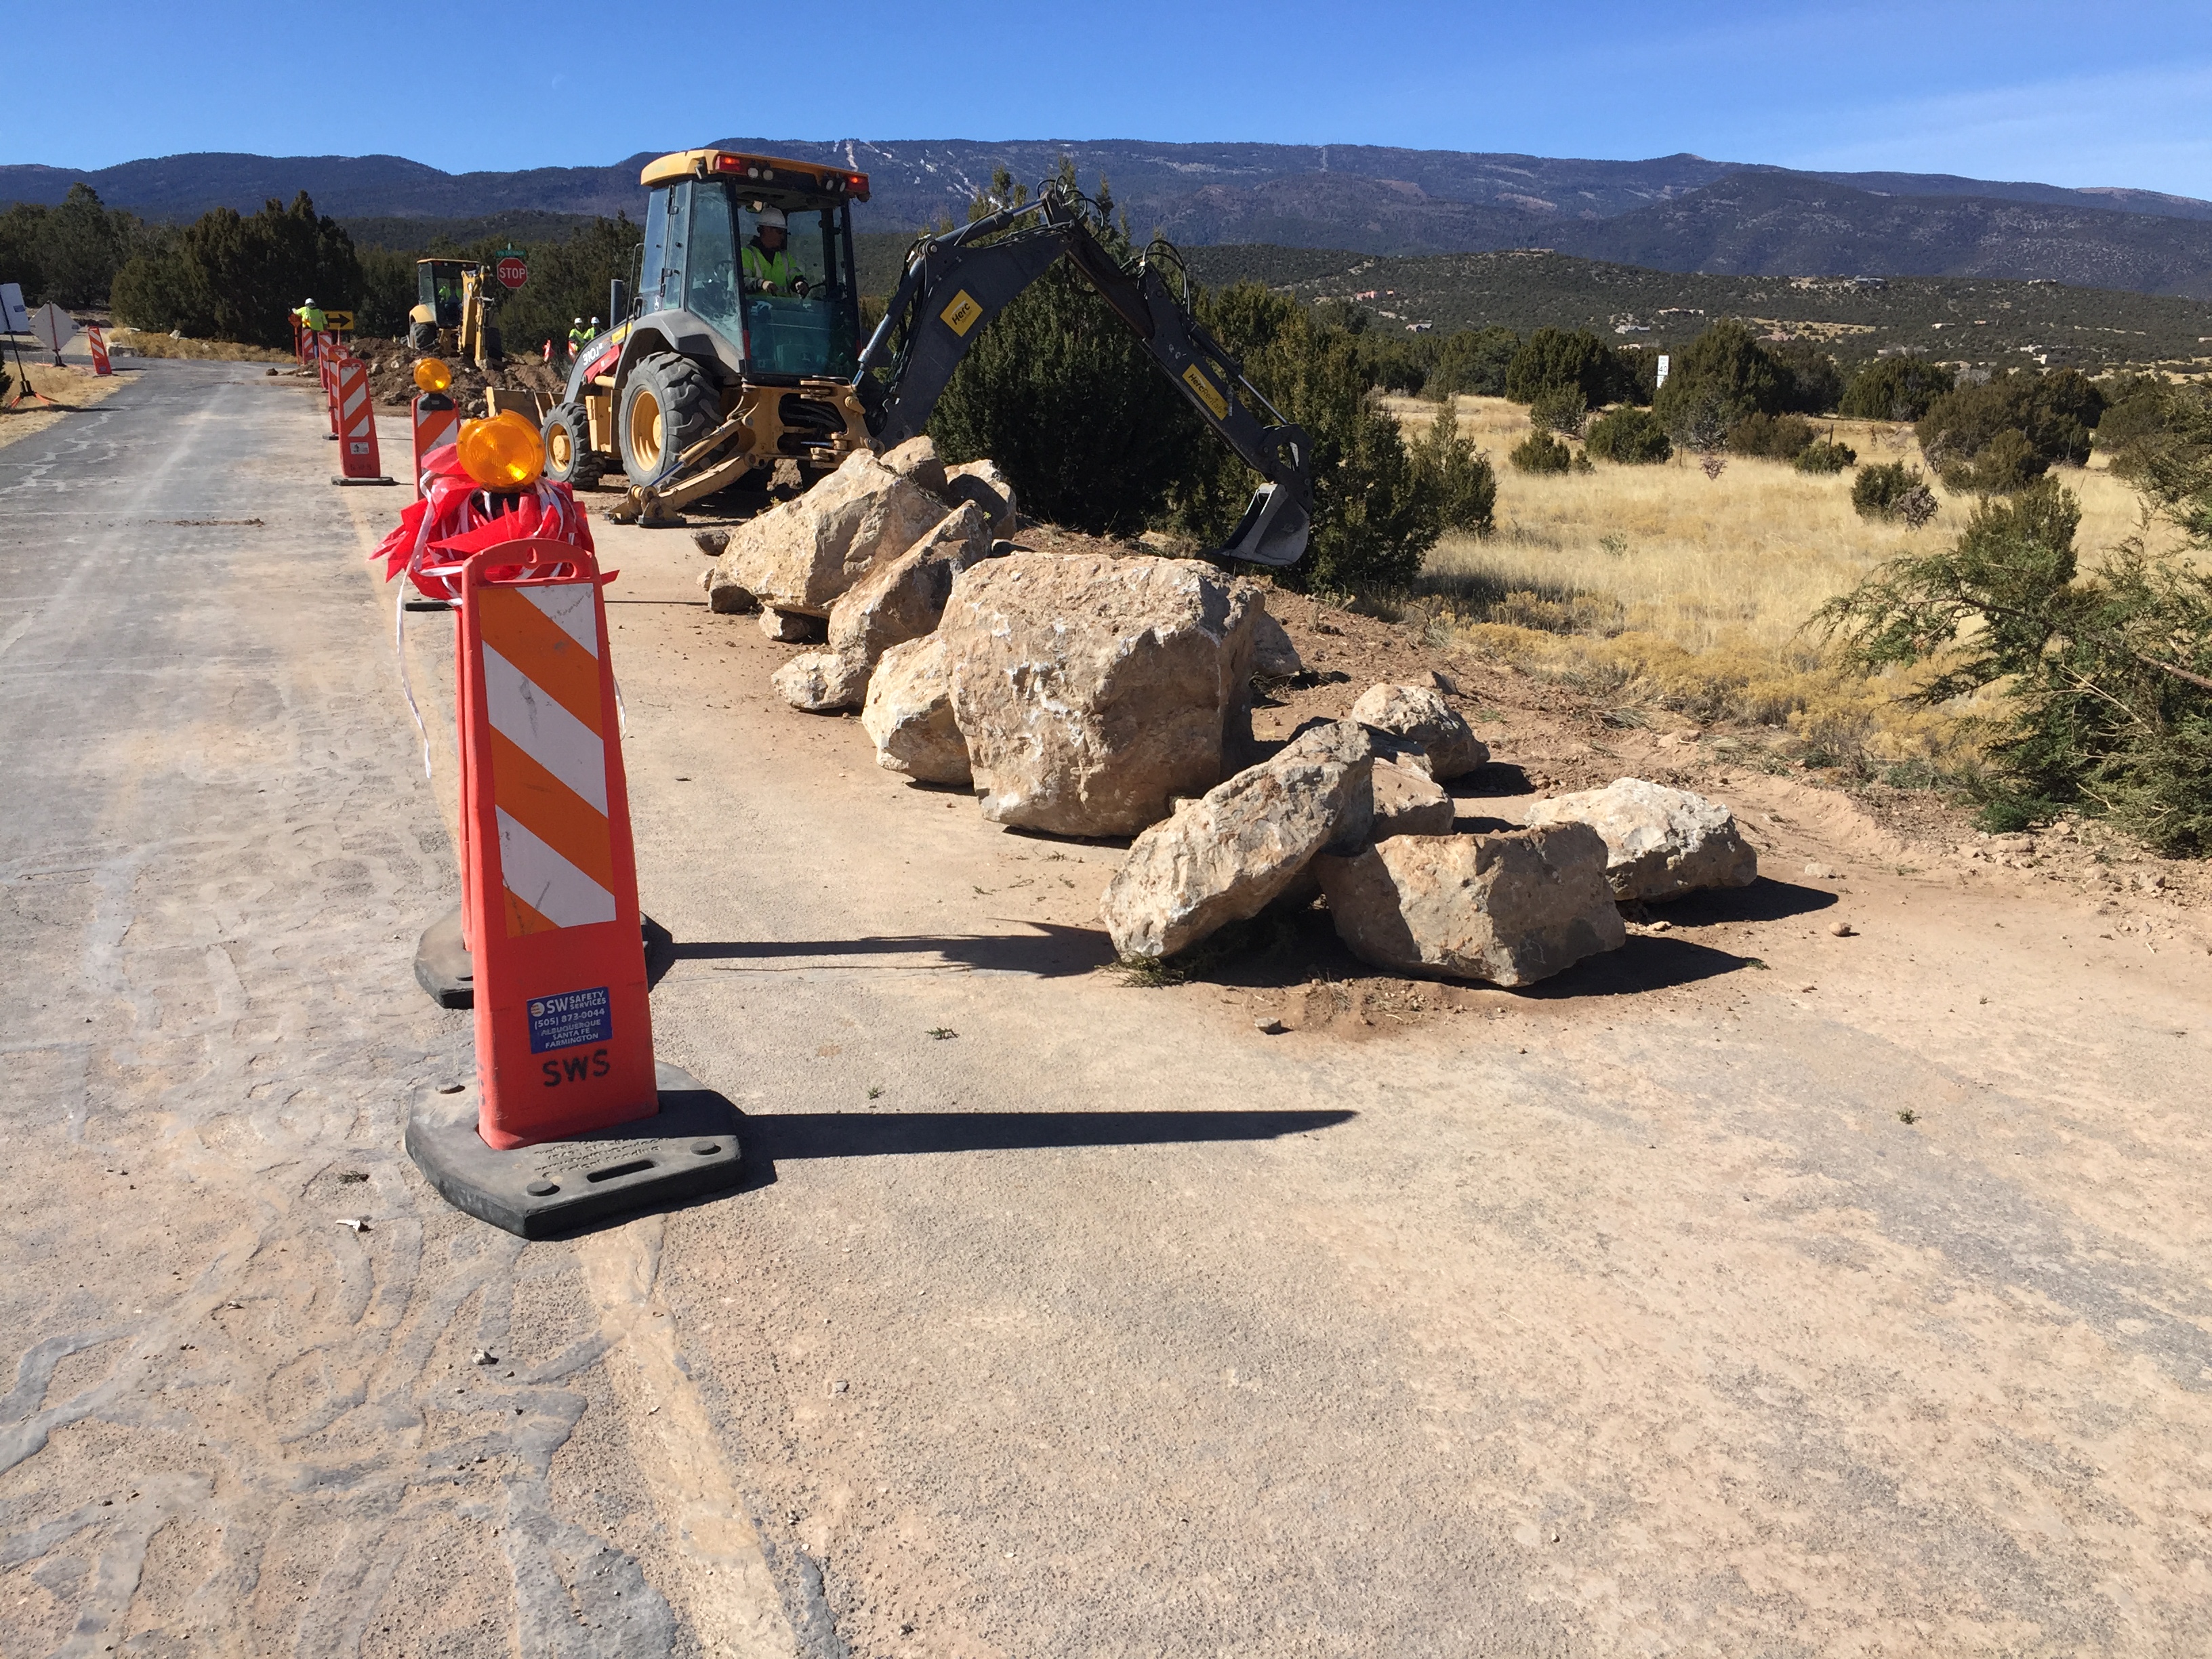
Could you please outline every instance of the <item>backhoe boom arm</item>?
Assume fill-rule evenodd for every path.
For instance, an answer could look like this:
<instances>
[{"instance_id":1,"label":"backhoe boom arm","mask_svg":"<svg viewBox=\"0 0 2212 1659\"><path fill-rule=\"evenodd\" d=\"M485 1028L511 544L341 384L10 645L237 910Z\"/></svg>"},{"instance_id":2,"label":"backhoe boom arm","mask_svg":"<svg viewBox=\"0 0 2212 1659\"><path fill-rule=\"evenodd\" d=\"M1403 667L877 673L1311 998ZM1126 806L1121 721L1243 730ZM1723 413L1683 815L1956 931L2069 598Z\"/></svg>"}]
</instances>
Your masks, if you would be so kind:
<instances>
[{"instance_id":1,"label":"backhoe boom arm","mask_svg":"<svg viewBox=\"0 0 2212 1659\"><path fill-rule=\"evenodd\" d=\"M1067 258L1143 344L1199 414L1264 479L1228 543L1215 555L1278 567L1294 563L1308 545L1312 504L1307 438L1300 428L1284 421L1243 376L1236 363L1175 295L1158 270L1146 259L1125 268L1092 231L1086 211L1049 185L1036 201L989 214L957 230L921 240L910 252L902 282L860 358L854 385L866 409L872 434L889 447L919 434L966 351L992 319L1062 256ZM1255 404L1274 421L1266 424L1254 410Z\"/></svg>"}]
</instances>

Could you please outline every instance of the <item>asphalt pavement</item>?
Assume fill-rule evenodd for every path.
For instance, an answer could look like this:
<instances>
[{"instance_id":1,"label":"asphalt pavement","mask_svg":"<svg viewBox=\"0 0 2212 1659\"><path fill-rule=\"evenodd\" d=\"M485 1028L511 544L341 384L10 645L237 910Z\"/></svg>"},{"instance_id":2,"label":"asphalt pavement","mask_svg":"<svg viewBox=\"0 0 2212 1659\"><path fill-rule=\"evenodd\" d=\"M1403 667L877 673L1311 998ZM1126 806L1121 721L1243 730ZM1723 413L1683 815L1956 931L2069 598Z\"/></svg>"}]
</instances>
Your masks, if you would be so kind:
<instances>
[{"instance_id":1,"label":"asphalt pavement","mask_svg":"<svg viewBox=\"0 0 2212 1659\"><path fill-rule=\"evenodd\" d=\"M960 796L908 788L872 768L854 723L796 717L765 689L779 647L700 606L687 538L605 534L645 907L677 940L653 1003L659 1050L745 1108L750 1179L737 1194L529 1247L445 1207L399 1151L409 1102L471 1071L468 1018L433 1008L409 973L416 933L453 901L446 617L410 617L413 682L438 742L428 780L396 673L390 600L361 562L403 492L336 490L312 392L252 365L144 362L110 401L0 452L0 777L6 779L1 1270L0 1650L9 1653L690 1655L2201 1653L2212 1645L2204 1469L2212 1464L2212 1292L2203 1280L2204 969L2174 958L2074 960L2072 1018L2014 1016L2050 989L2072 912L1982 908L1900 872L1850 883L1863 955L1796 973L1830 942L1802 887L1701 912L1573 987L1463 998L1449 1018L1262 1036L1234 986L1147 993L1118 982L1083 915L1116 852L998 832Z\"/></svg>"}]
</instances>

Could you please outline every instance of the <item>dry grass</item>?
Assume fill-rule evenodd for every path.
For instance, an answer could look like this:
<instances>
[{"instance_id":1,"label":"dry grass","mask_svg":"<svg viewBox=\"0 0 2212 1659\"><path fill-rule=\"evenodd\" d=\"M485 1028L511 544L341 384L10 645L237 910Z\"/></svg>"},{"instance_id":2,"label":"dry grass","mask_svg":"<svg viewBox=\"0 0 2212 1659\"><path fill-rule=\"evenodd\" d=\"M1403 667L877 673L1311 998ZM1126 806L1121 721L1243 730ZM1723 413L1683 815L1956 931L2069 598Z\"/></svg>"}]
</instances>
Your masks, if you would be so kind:
<instances>
[{"instance_id":1,"label":"dry grass","mask_svg":"<svg viewBox=\"0 0 2212 1659\"><path fill-rule=\"evenodd\" d=\"M1487 538L1449 538L1432 553L1419 599L1439 637L1623 704L1667 707L1700 720L1737 720L1783 728L1796 735L1799 752L1819 758L1960 773L1975 762L1978 709L1954 707L1938 713L1899 701L1908 679L1869 679L1838 669L1804 625L1814 611L1891 557L1946 543L1963 526L1971 502L1940 491L1939 517L1920 532L1859 518L1850 504L1852 474L1803 476L1784 463L1735 458L1713 479L1686 457L1656 467L1598 465L1593 472L1534 477L1514 471L1503 459L1529 429L1525 409L1501 399L1462 398L1456 409L1461 431L1491 453L1499 477L1496 532ZM2161 548L2179 544L2170 527L2144 525L2139 496L2095 464L2063 478L2081 500L2084 561L2132 533ZM1837 420L1835 434L1866 462L1900 459L1925 466L1909 428ZM1434 407L1410 398L1391 402L1407 427L1425 425Z\"/></svg>"},{"instance_id":2,"label":"dry grass","mask_svg":"<svg viewBox=\"0 0 2212 1659\"><path fill-rule=\"evenodd\" d=\"M122 382L119 377L95 377L87 369L28 362L24 362L31 386L59 407L51 407L26 396L8 410L0 411L0 447L34 434L66 419L69 411L94 404L112 394ZM11 351L6 366L12 377L17 366Z\"/></svg>"},{"instance_id":3,"label":"dry grass","mask_svg":"<svg viewBox=\"0 0 2212 1659\"><path fill-rule=\"evenodd\" d=\"M174 338L167 334L145 332L126 328L116 328L107 335L112 347L120 348L144 357L273 363L293 363L295 360L292 352L231 342Z\"/></svg>"}]
</instances>

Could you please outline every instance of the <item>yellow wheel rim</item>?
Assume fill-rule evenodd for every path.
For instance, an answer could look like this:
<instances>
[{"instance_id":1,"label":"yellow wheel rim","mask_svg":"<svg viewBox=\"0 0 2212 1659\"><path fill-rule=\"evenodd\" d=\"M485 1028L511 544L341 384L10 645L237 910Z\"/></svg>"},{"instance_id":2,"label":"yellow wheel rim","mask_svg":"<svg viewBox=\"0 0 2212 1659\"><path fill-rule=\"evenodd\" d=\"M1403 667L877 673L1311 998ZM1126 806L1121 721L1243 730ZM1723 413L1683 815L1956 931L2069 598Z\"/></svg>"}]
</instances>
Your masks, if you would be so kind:
<instances>
[{"instance_id":1,"label":"yellow wheel rim","mask_svg":"<svg viewBox=\"0 0 2212 1659\"><path fill-rule=\"evenodd\" d=\"M662 410L656 396L650 389L641 389L631 404L629 436L631 457L641 471L650 471L658 467L662 457L663 438Z\"/></svg>"},{"instance_id":2,"label":"yellow wheel rim","mask_svg":"<svg viewBox=\"0 0 2212 1659\"><path fill-rule=\"evenodd\" d=\"M570 434L564 427L555 426L549 434L548 450L549 459L553 466L565 471L569 466L573 459L574 448Z\"/></svg>"}]
</instances>

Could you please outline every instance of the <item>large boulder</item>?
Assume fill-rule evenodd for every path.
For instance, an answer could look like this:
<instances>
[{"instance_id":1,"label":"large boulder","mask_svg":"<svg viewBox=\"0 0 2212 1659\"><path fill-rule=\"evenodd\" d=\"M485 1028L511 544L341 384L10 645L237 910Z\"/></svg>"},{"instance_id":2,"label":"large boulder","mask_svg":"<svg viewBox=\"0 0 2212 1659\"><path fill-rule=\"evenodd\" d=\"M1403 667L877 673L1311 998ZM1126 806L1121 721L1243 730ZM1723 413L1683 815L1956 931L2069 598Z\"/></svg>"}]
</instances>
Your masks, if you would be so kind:
<instances>
[{"instance_id":1,"label":"large boulder","mask_svg":"<svg viewBox=\"0 0 2212 1659\"><path fill-rule=\"evenodd\" d=\"M768 639L779 643L821 643L826 639L826 623L823 617L809 613L770 606L761 607L758 626Z\"/></svg>"},{"instance_id":2,"label":"large boulder","mask_svg":"<svg viewBox=\"0 0 2212 1659\"><path fill-rule=\"evenodd\" d=\"M933 440L926 434L909 439L884 453L882 459L885 467L941 497L947 483L945 470L936 452Z\"/></svg>"},{"instance_id":3,"label":"large boulder","mask_svg":"<svg viewBox=\"0 0 2212 1659\"><path fill-rule=\"evenodd\" d=\"M861 723L876 746L878 765L925 782L965 785L973 781L967 749L953 718L945 645L942 637L932 635L890 647L878 662L868 679Z\"/></svg>"},{"instance_id":4,"label":"large boulder","mask_svg":"<svg viewBox=\"0 0 2212 1659\"><path fill-rule=\"evenodd\" d=\"M864 673L891 647L934 630L960 572L991 556L991 529L980 507L964 502L904 551L876 565L830 607L828 636L830 648L854 659Z\"/></svg>"},{"instance_id":5,"label":"large boulder","mask_svg":"<svg viewBox=\"0 0 2212 1659\"><path fill-rule=\"evenodd\" d=\"M1263 611L1255 626L1254 673L1262 679L1291 679L1304 673L1304 665L1297 647L1279 620Z\"/></svg>"},{"instance_id":6,"label":"large boulder","mask_svg":"<svg viewBox=\"0 0 2212 1659\"><path fill-rule=\"evenodd\" d=\"M1249 736L1249 679L1258 591L1196 561L1018 553L972 566L957 577L938 630L947 648L954 717L964 738L986 817L1011 825L1074 836L1131 835L1168 816L1173 797L1200 795L1222 779L1224 742Z\"/></svg>"},{"instance_id":7,"label":"large boulder","mask_svg":"<svg viewBox=\"0 0 2212 1659\"><path fill-rule=\"evenodd\" d=\"M1531 826L1570 823L1587 824L1603 838L1607 852L1607 878L1616 897L1623 901L1665 899L1702 889L1747 886L1758 878L1757 855L1724 805L1696 793L1632 777L1617 780L1607 787L1553 798L1533 805L1523 820Z\"/></svg>"},{"instance_id":8,"label":"large boulder","mask_svg":"<svg viewBox=\"0 0 2212 1659\"><path fill-rule=\"evenodd\" d=\"M859 708L867 690L868 666L836 651L815 651L795 656L773 672L771 681L776 690L793 707L808 712L825 713Z\"/></svg>"},{"instance_id":9,"label":"large boulder","mask_svg":"<svg viewBox=\"0 0 2212 1659\"><path fill-rule=\"evenodd\" d=\"M1588 825L1566 824L1492 835L1394 837L1348 857L1322 856L1314 865L1340 939L1363 960L1390 970L1422 975L1482 980L1509 987L1528 984L1556 974L1584 957L1620 947L1626 933L1605 879L1606 844Z\"/></svg>"},{"instance_id":10,"label":"large boulder","mask_svg":"<svg viewBox=\"0 0 2212 1659\"><path fill-rule=\"evenodd\" d=\"M1012 537L1018 524L1018 498L1013 486L992 460L986 459L945 468L945 499L956 505L971 501L984 512L996 537Z\"/></svg>"},{"instance_id":11,"label":"large boulder","mask_svg":"<svg viewBox=\"0 0 2212 1659\"><path fill-rule=\"evenodd\" d=\"M860 450L803 495L770 508L733 530L708 586L709 597L723 584L735 585L768 607L820 617L877 562L901 555L946 514L946 506L936 495L889 468L872 453Z\"/></svg>"},{"instance_id":12,"label":"large boulder","mask_svg":"<svg viewBox=\"0 0 2212 1659\"><path fill-rule=\"evenodd\" d=\"M1349 717L1419 746L1427 755L1430 775L1439 781L1457 777L1488 763L1487 747L1476 738L1466 721L1433 687L1378 684L1363 693L1352 707Z\"/></svg>"},{"instance_id":13,"label":"large boulder","mask_svg":"<svg viewBox=\"0 0 2212 1659\"><path fill-rule=\"evenodd\" d=\"M1355 844L1364 837L1372 816L1368 780L1373 760L1363 729L1345 721L1350 733L1345 742L1301 741L1210 790L1200 799L1179 801L1172 817L1139 835L1104 895L1100 911L1117 951L1125 957L1158 957L1182 951L1229 922L1247 919L1292 888L1315 855L1328 846Z\"/></svg>"},{"instance_id":14,"label":"large boulder","mask_svg":"<svg viewBox=\"0 0 2212 1659\"><path fill-rule=\"evenodd\" d=\"M1371 778L1374 808L1371 838L1377 842L1398 836L1441 836L1452 835L1457 810L1452 798L1424 772L1378 757Z\"/></svg>"}]
</instances>

